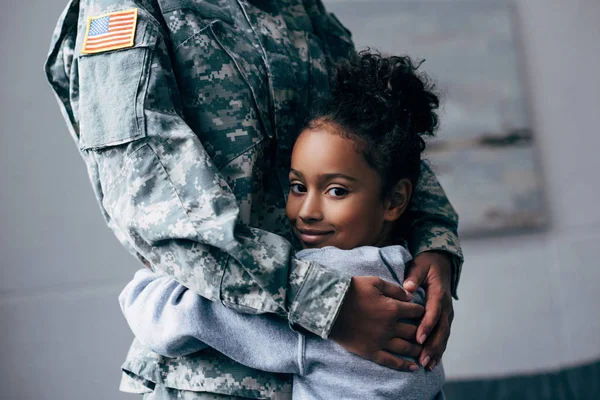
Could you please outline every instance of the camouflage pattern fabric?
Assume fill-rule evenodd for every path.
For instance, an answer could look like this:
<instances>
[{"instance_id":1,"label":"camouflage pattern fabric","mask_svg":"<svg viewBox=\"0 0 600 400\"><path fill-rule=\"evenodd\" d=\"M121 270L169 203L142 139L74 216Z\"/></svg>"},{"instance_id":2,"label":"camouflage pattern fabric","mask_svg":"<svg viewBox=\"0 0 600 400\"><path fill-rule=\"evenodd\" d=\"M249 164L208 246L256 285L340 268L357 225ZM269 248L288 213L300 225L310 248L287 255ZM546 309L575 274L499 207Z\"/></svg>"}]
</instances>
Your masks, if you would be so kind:
<instances>
[{"instance_id":1,"label":"camouflage pattern fabric","mask_svg":"<svg viewBox=\"0 0 600 400\"><path fill-rule=\"evenodd\" d=\"M189 392L185 398L193 398L200 393L212 393L227 394L248 398L263 399L286 400L291 398L292 389L290 376L286 374L276 374L252 369L235 362L212 348L206 349L187 357L169 358L150 352L136 339L132 345L123 368L124 373L120 389L127 392L138 393L149 393L175 393L174 388L183 392ZM165 394L165 399L170 397Z\"/></svg>"},{"instance_id":2,"label":"camouflage pattern fabric","mask_svg":"<svg viewBox=\"0 0 600 400\"><path fill-rule=\"evenodd\" d=\"M247 400L247 397L243 397L227 395L212 393L204 393L170 389L166 389L166 390L158 394L154 392L146 394L143 397L144 400L151 400L155 399L166 400Z\"/></svg>"},{"instance_id":3,"label":"camouflage pattern fabric","mask_svg":"<svg viewBox=\"0 0 600 400\"><path fill-rule=\"evenodd\" d=\"M328 93L328 75L334 65L354 52L349 32L316 0L71 0L61 16L54 32L45 70L73 138L80 151L105 220L120 242L142 262L169 274L196 293L244 313L276 313L288 319L291 326L299 326L324 338L329 334L349 285L349 279L316 264L297 260L293 256L296 246L284 213L290 151L310 105ZM125 363L123 390L139 393L150 391L160 370L167 388L259 398L286 398L290 378L250 370L220 355L204 351L189 357L165 359L134 343ZM412 253L440 249L454 254L454 294L463 259L456 234L457 216L430 170L426 169L413 203ZM133 47L93 54L81 54L88 18L134 8L139 12Z\"/></svg>"}]
</instances>

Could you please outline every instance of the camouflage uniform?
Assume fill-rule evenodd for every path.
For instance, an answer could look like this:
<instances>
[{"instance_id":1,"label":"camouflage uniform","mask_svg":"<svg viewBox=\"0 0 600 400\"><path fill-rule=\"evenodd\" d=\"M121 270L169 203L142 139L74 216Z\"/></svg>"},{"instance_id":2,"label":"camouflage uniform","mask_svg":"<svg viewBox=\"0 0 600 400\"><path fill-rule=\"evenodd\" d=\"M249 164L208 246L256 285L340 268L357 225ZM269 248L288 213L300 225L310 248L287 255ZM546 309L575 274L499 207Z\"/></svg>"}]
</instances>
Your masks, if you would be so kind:
<instances>
[{"instance_id":1,"label":"camouflage uniform","mask_svg":"<svg viewBox=\"0 0 600 400\"><path fill-rule=\"evenodd\" d=\"M106 222L124 246L143 262L166 272L198 294L244 313L276 313L288 319L291 326L298 326L324 338L328 336L349 284L349 279L319 265L294 259L294 242L284 213L289 159L295 137L306 116L306 108L328 92L328 71L354 51L349 32L315 0L71 0L60 18L52 42L45 70L85 164ZM203 351L189 357L169 359L153 354L134 341L124 365L123 390L138 393L156 392L148 398L207 398L209 393L255 398L287 399L290 392L290 377L248 369L214 351ZM462 259L456 231L458 218L430 170L426 167L411 210L412 254L435 249L445 250L454 255L453 293L457 285ZM88 17L135 8L138 18L133 47L93 54L81 54Z\"/></svg>"}]
</instances>

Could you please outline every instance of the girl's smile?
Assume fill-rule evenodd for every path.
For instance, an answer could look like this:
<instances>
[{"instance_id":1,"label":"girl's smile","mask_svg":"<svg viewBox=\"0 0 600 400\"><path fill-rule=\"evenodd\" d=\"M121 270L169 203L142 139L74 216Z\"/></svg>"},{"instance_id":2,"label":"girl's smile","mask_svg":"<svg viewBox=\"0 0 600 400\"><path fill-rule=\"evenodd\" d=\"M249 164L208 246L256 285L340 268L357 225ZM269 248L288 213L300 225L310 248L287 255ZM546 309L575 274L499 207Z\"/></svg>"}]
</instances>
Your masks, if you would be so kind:
<instances>
[{"instance_id":1,"label":"girl's smile","mask_svg":"<svg viewBox=\"0 0 600 400\"><path fill-rule=\"evenodd\" d=\"M294 228L296 234L305 246L306 247L316 247L320 244L328 240L330 236L334 234L334 231L324 231L312 229L304 229L297 225Z\"/></svg>"}]
</instances>

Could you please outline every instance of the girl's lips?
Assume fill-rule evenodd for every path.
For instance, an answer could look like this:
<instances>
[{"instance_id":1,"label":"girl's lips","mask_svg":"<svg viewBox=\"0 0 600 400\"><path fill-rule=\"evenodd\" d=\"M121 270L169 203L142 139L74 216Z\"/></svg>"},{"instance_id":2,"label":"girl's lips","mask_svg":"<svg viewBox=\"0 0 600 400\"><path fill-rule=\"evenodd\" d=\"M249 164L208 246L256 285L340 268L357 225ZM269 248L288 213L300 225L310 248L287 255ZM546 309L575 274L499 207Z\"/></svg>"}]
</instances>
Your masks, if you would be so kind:
<instances>
[{"instance_id":1,"label":"girl's lips","mask_svg":"<svg viewBox=\"0 0 600 400\"><path fill-rule=\"evenodd\" d=\"M327 231L307 230L303 230L297 229L299 236L300 240L306 244L313 245L319 244L327 239L334 231Z\"/></svg>"}]
</instances>

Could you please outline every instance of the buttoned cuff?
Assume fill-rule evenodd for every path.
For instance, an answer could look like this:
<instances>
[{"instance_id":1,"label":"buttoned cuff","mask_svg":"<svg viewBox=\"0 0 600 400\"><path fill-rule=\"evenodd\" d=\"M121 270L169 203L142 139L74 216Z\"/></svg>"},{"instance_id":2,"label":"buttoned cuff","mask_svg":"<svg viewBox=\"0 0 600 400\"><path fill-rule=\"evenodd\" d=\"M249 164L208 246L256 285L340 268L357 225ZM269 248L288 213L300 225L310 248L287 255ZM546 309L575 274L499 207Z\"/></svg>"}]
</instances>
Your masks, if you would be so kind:
<instances>
[{"instance_id":1,"label":"buttoned cuff","mask_svg":"<svg viewBox=\"0 0 600 400\"><path fill-rule=\"evenodd\" d=\"M288 318L291 325L298 325L310 332L315 334L324 339L328 337L334 324L342 305L343 301L350 286L351 277L328 269L317 263L302 260L294 259L293 275L289 278L300 285L291 285L299 288L290 305Z\"/></svg>"}]
</instances>

